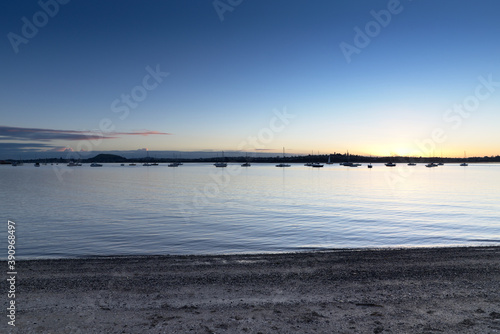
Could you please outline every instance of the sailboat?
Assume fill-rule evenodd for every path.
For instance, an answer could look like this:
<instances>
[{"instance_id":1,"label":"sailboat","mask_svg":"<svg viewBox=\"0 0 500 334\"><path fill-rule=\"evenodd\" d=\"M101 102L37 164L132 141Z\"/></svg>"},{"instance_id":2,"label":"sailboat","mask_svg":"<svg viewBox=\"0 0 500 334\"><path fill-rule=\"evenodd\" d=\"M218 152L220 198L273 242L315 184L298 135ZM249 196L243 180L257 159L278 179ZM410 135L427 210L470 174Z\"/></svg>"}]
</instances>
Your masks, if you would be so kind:
<instances>
[{"instance_id":1,"label":"sailboat","mask_svg":"<svg viewBox=\"0 0 500 334\"><path fill-rule=\"evenodd\" d=\"M307 166L315 168L320 168L324 166L324 165L318 162L311 162L313 161L306 163L305 166ZM313 156L313 151L311 154L311 161ZM318 155L319 157L319 153L318 151Z\"/></svg>"},{"instance_id":2,"label":"sailboat","mask_svg":"<svg viewBox=\"0 0 500 334\"><path fill-rule=\"evenodd\" d=\"M148 162L149 160L149 151L147 151L147 155L146 162L142 164L144 165L142 166L150 166L152 165Z\"/></svg>"},{"instance_id":3,"label":"sailboat","mask_svg":"<svg viewBox=\"0 0 500 334\"><path fill-rule=\"evenodd\" d=\"M288 167L292 166L289 164L281 163L277 165L275 166L277 167ZM285 149L283 146L283 159L285 159Z\"/></svg>"},{"instance_id":4,"label":"sailboat","mask_svg":"<svg viewBox=\"0 0 500 334\"><path fill-rule=\"evenodd\" d=\"M227 167L227 163L224 162L224 152L222 152L222 160L223 161L214 163L214 166L217 167Z\"/></svg>"},{"instance_id":5,"label":"sailboat","mask_svg":"<svg viewBox=\"0 0 500 334\"><path fill-rule=\"evenodd\" d=\"M180 158L176 158L178 159L178 161L174 161L169 164L168 163L168 167L177 167L181 165L184 165L180 162ZM174 160L176 157L176 155L174 155Z\"/></svg>"},{"instance_id":6,"label":"sailboat","mask_svg":"<svg viewBox=\"0 0 500 334\"><path fill-rule=\"evenodd\" d=\"M467 164L465 161L464 162L459 165L461 166L468 166L468 162ZM464 150L464 160L466 160L467 158L466 157L466 153Z\"/></svg>"},{"instance_id":7,"label":"sailboat","mask_svg":"<svg viewBox=\"0 0 500 334\"><path fill-rule=\"evenodd\" d=\"M326 164L331 165L329 164L333 164L333 162L331 162L331 155L329 155L328 160Z\"/></svg>"},{"instance_id":8,"label":"sailboat","mask_svg":"<svg viewBox=\"0 0 500 334\"><path fill-rule=\"evenodd\" d=\"M241 167L250 167L251 165L248 160L248 153L246 156L246 162L241 165Z\"/></svg>"}]
</instances>

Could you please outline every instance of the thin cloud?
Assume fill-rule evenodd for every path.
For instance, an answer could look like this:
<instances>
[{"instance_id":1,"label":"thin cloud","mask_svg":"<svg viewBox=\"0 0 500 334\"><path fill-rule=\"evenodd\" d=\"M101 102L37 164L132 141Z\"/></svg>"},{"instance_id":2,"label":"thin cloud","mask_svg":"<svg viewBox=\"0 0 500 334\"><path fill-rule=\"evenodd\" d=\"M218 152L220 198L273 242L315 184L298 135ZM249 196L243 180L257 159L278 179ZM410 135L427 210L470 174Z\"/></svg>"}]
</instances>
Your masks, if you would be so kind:
<instances>
[{"instance_id":1,"label":"thin cloud","mask_svg":"<svg viewBox=\"0 0 500 334\"><path fill-rule=\"evenodd\" d=\"M93 131L67 130L44 129L40 128L26 128L16 127L0 126L0 140L33 140L45 142L56 140L68 140L73 141L84 140L115 139L120 136L139 135L145 136L152 135L170 135L170 133L146 130L135 132L117 132L102 134L104 133Z\"/></svg>"},{"instance_id":2,"label":"thin cloud","mask_svg":"<svg viewBox=\"0 0 500 334\"><path fill-rule=\"evenodd\" d=\"M35 143L0 143L0 149L1 151L20 150L34 150L38 151L38 150L46 148L48 149L52 148L52 146L47 144Z\"/></svg>"}]
</instances>

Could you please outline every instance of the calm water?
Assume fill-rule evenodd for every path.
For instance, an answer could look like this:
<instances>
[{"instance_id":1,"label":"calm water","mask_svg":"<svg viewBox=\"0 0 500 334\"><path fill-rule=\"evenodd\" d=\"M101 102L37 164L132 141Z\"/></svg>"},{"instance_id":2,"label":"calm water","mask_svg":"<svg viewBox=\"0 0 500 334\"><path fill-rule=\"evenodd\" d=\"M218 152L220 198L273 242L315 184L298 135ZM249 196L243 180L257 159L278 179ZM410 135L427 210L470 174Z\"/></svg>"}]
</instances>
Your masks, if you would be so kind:
<instances>
[{"instance_id":1,"label":"calm water","mask_svg":"<svg viewBox=\"0 0 500 334\"><path fill-rule=\"evenodd\" d=\"M464 245L500 245L500 164L472 164L467 167L450 164L435 168L425 168L423 164L411 167L402 164L395 168L375 164L373 170L364 166L353 168L333 165L318 169L296 165L289 168L277 168L270 164L255 164L248 168L242 168L237 164L224 169L216 168L210 164L186 164L177 168L169 168L165 165L151 167L105 164L103 168L78 167L59 169L60 179L54 168L61 166L43 166L36 168L28 164L18 167L0 166L0 210L4 228L0 232L1 258L6 259L7 239L7 219L16 222L17 255L23 258L72 257L93 255L239 253L292 251L335 248Z\"/></svg>"}]
</instances>

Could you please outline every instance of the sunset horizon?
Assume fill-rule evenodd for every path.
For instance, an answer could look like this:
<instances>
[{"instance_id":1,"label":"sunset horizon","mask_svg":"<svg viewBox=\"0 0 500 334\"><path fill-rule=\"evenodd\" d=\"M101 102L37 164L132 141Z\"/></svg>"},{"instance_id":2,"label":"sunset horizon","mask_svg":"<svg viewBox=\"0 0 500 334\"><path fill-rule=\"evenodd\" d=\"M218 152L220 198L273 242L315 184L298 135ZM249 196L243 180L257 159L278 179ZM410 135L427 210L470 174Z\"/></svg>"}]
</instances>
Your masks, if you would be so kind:
<instances>
[{"instance_id":1,"label":"sunset horizon","mask_svg":"<svg viewBox=\"0 0 500 334\"><path fill-rule=\"evenodd\" d=\"M48 1L3 4L5 16L0 25L5 37L1 53L3 78L0 129L0 154L3 159L65 151L132 151L146 148L152 151L214 151L281 152L284 146L289 154L348 152L361 155L448 156L498 156L500 144L497 127L500 122L500 74L496 65L500 49L494 42L500 28L494 15L498 3L490 1L479 6L471 3L411 1L366 1L291 5L287 2L234 2L233 6L201 1L189 5L178 2L140 4L132 1L115 4L105 2L95 6L74 2Z\"/></svg>"}]
</instances>

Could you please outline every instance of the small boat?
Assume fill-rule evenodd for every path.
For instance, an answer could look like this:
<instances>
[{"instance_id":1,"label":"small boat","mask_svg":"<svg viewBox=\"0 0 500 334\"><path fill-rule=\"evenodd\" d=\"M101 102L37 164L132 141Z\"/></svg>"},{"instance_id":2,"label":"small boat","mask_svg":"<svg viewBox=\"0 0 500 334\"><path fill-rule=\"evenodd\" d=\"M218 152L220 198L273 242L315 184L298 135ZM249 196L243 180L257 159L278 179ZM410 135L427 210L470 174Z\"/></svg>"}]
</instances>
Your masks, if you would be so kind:
<instances>
[{"instance_id":1,"label":"small boat","mask_svg":"<svg viewBox=\"0 0 500 334\"><path fill-rule=\"evenodd\" d=\"M214 166L220 168L222 168L227 167L227 163L224 162L224 152L222 152L222 160L223 161L214 163Z\"/></svg>"},{"instance_id":2,"label":"small boat","mask_svg":"<svg viewBox=\"0 0 500 334\"><path fill-rule=\"evenodd\" d=\"M350 156L348 150L346 154L347 160L347 162L340 163L340 165L342 165L348 167L358 167L362 165L363 164L350 162Z\"/></svg>"},{"instance_id":3,"label":"small boat","mask_svg":"<svg viewBox=\"0 0 500 334\"><path fill-rule=\"evenodd\" d=\"M241 165L241 167L249 167L252 165L249 163L248 154L246 154L246 162Z\"/></svg>"},{"instance_id":4,"label":"small boat","mask_svg":"<svg viewBox=\"0 0 500 334\"><path fill-rule=\"evenodd\" d=\"M416 166L416 163L411 162L407 164L409 165L407 166Z\"/></svg>"},{"instance_id":5,"label":"small boat","mask_svg":"<svg viewBox=\"0 0 500 334\"><path fill-rule=\"evenodd\" d=\"M126 165L122 163L120 166L124 166Z\"/></svg>"},{"instance_id":6,"label":"small boat","mask_svg":"<svg viewBox=\"0 0 500 334\"><path fill-rule=\"evenodd\" d=\"M173 163L168 164L168 167L178 167L180 164L176 162L171 162Z\"/></svg>"},{"instance_id":7,"label":"small boat","mask_svg":"<svg viewBox=\"0 0 500 334\"><path fill-rule=\"evenodd\" d=\"M346 157L347 161L342 163L341 161L340 165L341 165L349 167L350 167L354 164L351 162L350 161L350 156L348 151L347 150Z\"/></svg>"},{"instance_id":8,"label":"small boat","mask_svg":"<svg viewBox=\"0 0 500 334\"><path fill-rule=\"evenodd\" d=\"M152 163L149 165L153 166L157 166L160 164L156 163Z\"/></svg>"},{"instance_id":9,"label":"small boat","mask_svg":"<svg viewBox=\"0 0 500 334\"><path fill-rule=\"evenodd\" d=\"M390 167L394 167L397 165L395 163L391 162L387 163L386 162L385 166Z\"/></svg>"},{"instance_id":10,"label":"small boat","mask_svg":"<svg viewBox=\"0 0 500 334\"><path fill-rule=\"evenodd\" d=\"M459 165L461 166L468 166L468 163L464 162ZM464 150L464 161L466 158L466 154Z\"/></svg>"},{"instance_id":11,"label":"small boat","mask_svg":"<svg viewBox=\"0 0 500 334\"><path fill-rule=\"evenodd\" d=\"M91 162L90 167L101 167L104 165L96 163L92 163Z\"/></svg>"},{"instance_id":12,"label":"small boat","mask_svg":"<svg viewBox=\"0 0 500 334\"><path fill-rule=\"evenodd\" d=\"M152 165L148 163L144 163L143 166L150 166Z\"/></svg>"},{"instance_id":13,"label":"small boat","mask_svg":"<svg viewBox=\"0 0 500 334\"><path fill-rule=\"evenodd\" d=\"M325 165L318 163L313 163L312 162L311 167L316 168L321 168Z\"/></svg>"},{"instance_id":14,"label":"small boat","mask_svg":"<svg viewBox=\"0 0 500 334\"><path fill-rule=\"evenodd\" d=\"M438 167L438 164L434 163L429 163L424 166L428 168Z\"/></svg>"},{"instance_id":15,"label":"small boat","mask_svg":"<svg viewBox=\"0 0 500 334\"><path fill-rule=\"evenodd\" d=\"M34 165L34 167L40 167L40 163L36 162Z\"/></svg>"},{"instance_id":16,"label":"small boat","mask_svg":"<svg viewBox=\"0 0 500 334\"><path fill-rule=\"evenodd\" d=\"M291 167L291 165L289 164L283 163L279 163L281 164L277 164L276 167ZM285 159L285 149L283 146L283 159Z\"/></svg>"},{"instance_id":17,"label":"small boat","mask_svg":"<svg viewBox=\"0 0 500 334\"><path fill-rule=\"evenodd\" d=\"M367 167L371 169L372 168L373 168L372 164L370 162Z\"/></svg>"},{"instance_id":18,"label":"small boat","mask_svg":"<svg viewBox=\"0 0 500 334\"><path fill-rule=\"evenodd\" d=\"M328 160L326 164L330 165L334 163L332 162L331 161L331 155L330 157L329 155Z\"/></svg>"},{"instance_id":19,"label":"small boat","mask_svg":"<svg viewBox=\"0 0 500 334\"><path fill-rule=\"evenodd\" d=\"M134 163L130 163L129 166L136 166L136 164Z\"/></svg>"},{"instance_id":20,"label":"small boat","mask_svg":"<svg viewBox=\"0 0 500 334\"><path fill-rule=\"evenodd\" d=\"M69 167L73 167L78 166L78 163L76 163L72 161L71 161L66 165Z\"/></svg>"}]
</instances>

